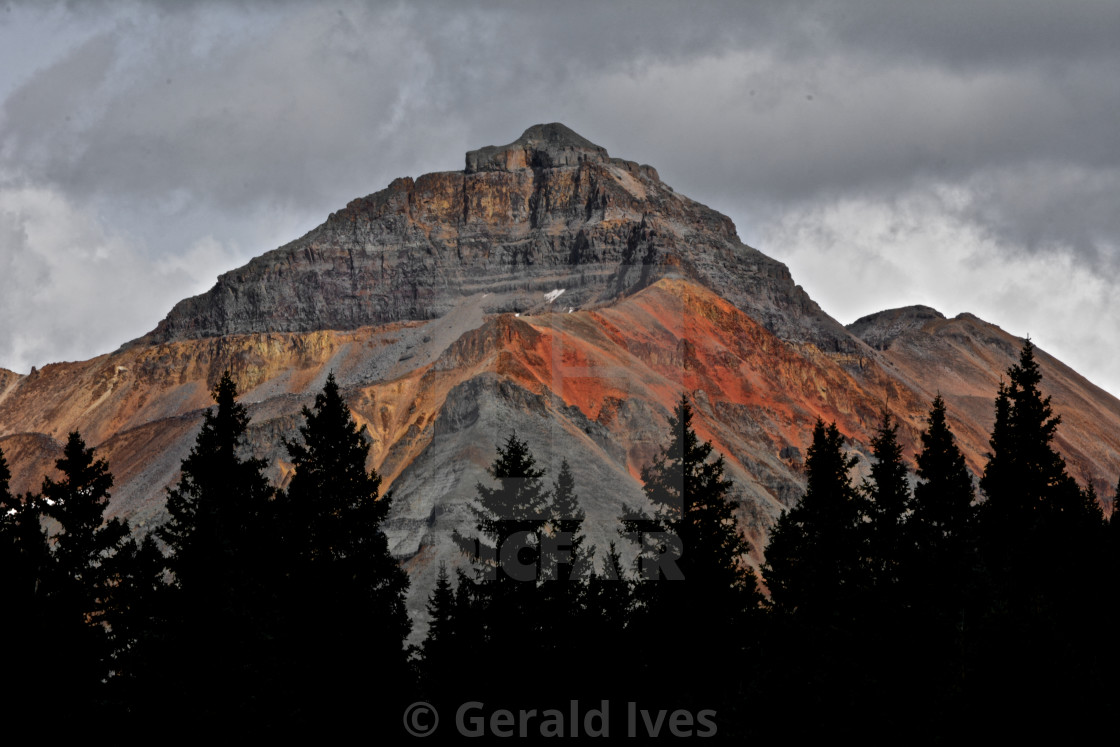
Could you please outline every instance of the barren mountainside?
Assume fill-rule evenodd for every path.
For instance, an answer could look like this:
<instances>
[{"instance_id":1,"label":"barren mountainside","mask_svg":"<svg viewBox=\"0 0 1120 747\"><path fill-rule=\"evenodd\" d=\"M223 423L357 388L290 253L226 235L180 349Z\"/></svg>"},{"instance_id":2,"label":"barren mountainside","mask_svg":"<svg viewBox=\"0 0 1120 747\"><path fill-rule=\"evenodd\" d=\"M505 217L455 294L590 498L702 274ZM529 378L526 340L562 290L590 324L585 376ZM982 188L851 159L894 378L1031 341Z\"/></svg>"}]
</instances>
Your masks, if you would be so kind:
<instances>
[{"instance_id":1,"label":"barren mountainside","mask_svg":"<svg viewBox=\"0 0 1120 747\"><path fill-rule=\"evenodd\" d=\"M468 527L467 505L500 443L515 429L553 479L562 458L573 465L592 543L606 547L623 504L643 501L638 475L666 440L666 418L682 392L694 399L697 431L724 454L741 500L740 518L759 551L775 517L801 495L805 452L816 417L836 422L857 454L865 455L882 406L899 417L904 452L911 461L931 398L940 390L971 469L982 469L997 382L1017 357L1021 340L966 313L950 320L926 306L884 311L844 327L823 312L795 283L784 265L739 241L730 219L671 190L652 168L615 158L561 124L534 126L512 144L468 152L465 170L402 179L337 211L310 233L222 276L211 291L178 304L154 331L112 353L82 362L47 365L24 377L0 370L0 440L19 491L36 489L74 428L108 460L116 478L112 511L147 529L164 517L164 493L194 441L213 383L229 368L250 411L253 447L270 460L273 480L283 485L290 472L280 439L296 437L301 415L332 370L373 444L370 458L394 496L389 531L394 551L414 576L410 604L420 617L438 559L460 562L450 532ZM1063 419L1057 441L1075 477L1110 497L1120 461L1120 402L1040 350L1044 387Z\"/></svg>"}]
</instances>

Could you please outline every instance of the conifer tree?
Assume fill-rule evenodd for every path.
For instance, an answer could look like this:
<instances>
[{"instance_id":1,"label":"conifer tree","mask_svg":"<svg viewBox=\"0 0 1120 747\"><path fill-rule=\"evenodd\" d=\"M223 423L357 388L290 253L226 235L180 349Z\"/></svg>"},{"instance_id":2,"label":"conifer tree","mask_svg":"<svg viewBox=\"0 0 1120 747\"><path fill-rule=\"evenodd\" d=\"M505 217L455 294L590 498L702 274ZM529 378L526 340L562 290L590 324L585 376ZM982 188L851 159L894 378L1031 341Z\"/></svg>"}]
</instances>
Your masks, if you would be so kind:
<instances>
[{"instance_id":1,"label":"conifer tree","mask_svg":"<svg viewBox=\"0 0 1120 747\"><path fill-rule=\"evenodd\" d=\"M564 458L553 486L549 508L549 520L552 550L551 557L542 557L542 577L559 581L571 592L580 588L578 583L566 583L585 580L589 574L593 563L593 549L588 547L583 528L585 514L579 503L575 488L575 480L568 462Z\"/></svg>"},{"instance_id":2,"label":"conifer tree","mask_svg":"<svg viewBox=\"0 0 1120 747\"><path fill-rule=\"evenodd\" d=\"M862 489L867 498L868 521L865 526L868 537L868 555L878 596L897 596L899 576L909 554L905 529L906 514L910 503L910 492L906 466L902 459L902 451L897 439L897 426L888 410L884 409L879 427L871 442L874 461L870 470L870 478L864 481Z\"/></svg>"},{"instance_id":3,"label":"conifer tree","mask_svg":"<svg viewBox=\"0 0 1120 747\"><path fill-rule=\"evenodd\" d=\"M712 442L699 440L692 425L692 407L683 394L669 420L669 440L655 460L642 471L644 492L653 510L650 515L631 510L623 520L624 530L642 541L643 580L637 584L638 605L630 628L635 650L645 655L642 687L650 688L641 695L665 703L666 692L657 690L656 682L682 683L676 693L687 706L699 707L701 702L724 704L725 714L737 703L736 686L749 671L748 645L753 641L756 616L761 600L754 573L748 562L750 546L736 523L732 482L724 476L725 463L722 455L712 458ZM736 674L721 681L710 677L704 669L716 660ZM655 568L659 578L652 581L650 571Z\"/></svg>"},{"instance_id":4,"label":"conifer tree","mask_svg":"<svg viewBox=\"0 0 1120 747\"><path fill-rule=\"evenodd\" d=\"M11 473L4 453L0 449L0 610L0 639L9 642L0 658L0 668L5 673L0 681L0 697L6 709L22 718L32 720L50 711L43 695L51 685L53 674L44 668L43 653L52 651L49 633L53 623L45 614L42 583L50 558L46 536L40 524L41 503L34 495L16 496L10 490Z\"/></svg>"},{"instance_id":5,"label":"conifer tree","mask_svg":"<svg viewBox=\"0 0 1120 747\"><path fill-rule=\"evenodd\" d=\"M976 510L973 505L975 494L971 475L947 421L945 403L939 393L933 401L927 420L927 427L921 434L922 451L916 456L918 481L914 491L913 512L910 521L911 533L918 555L943 557L946 553L963 550L970 543Z\"/></svg>"},{"instance_id":6,"label":"conifer tree","mask_svg":"<svg viewBox=\"0 0 1120 747\"><path fill-rule=\"evenodd\" d=\"M202 723L231 722L235 719L261 721L271 717L273 705L260 695L268 689L275 657L269 646L274 636L267 631L276 620L272 574L274 524L271 509L273 490L264 475L265 460L244 457L249 419L246 407L236 401L237 389L230 373L226 370L211 393L217 406L206 411L192 450L183 461L180 480L168 493L169 521L156 531L169 552L168 564L177 592L169 598L167 616L175 623L166 636L166 646L155 655L165 664L159 669L169 680L161 685Z\"/></svg>"},{"instance_id":7,"label":"conifer tree","mask_svg":"<svg viewBox=\"0 0 1120 747\"><path fill-rule=\"evenodd\" d=\"M159 531L159 537L171 550L170 567L178 585L207 593L213 592L232 571L244 575L255 550L254 543L260 541L273 491L263 473L267 465L262 459L244 457L249 416L246 407L236 401L237 389L229 371L225 371L211 393L217 407L207 410L193 448L183 463L179 483L168 491L167 508L170 520Z\"/></svg>"},{"instance_id":8,"label":"conifer tree","mask_svg":"<svg viewBox=\"0 0 1120 747\"><path fill-rule=\"evenodd\" d=\"M52 625L53 653L61 670L69 673L60 683L62 701L81 713L106 696L100 683L109 675L111 649L106 616L111 590L115 583L111 559L130 541L127 526L117 519L103 521L113 480L105 460L96 458L92 448L88 448L78 432L71 432L56 466L63 476L59 481L45 476L41 490L47 514L58 523L51 560L43 582Z\"/></svg>"},{"instance_id":9,"label":"conifer tree","mask_svg":"<svg viewBox=\"0 0 1120 747\"><path fill-rule=\"evenodd\" d=\"M611 541L603 558L603 568L588 580L586 609L588 614L586 641L579 659L586 664L581 668L585 683L592 684L595 690L588 695L615 699L633 696L633 662L643 661L643 656L648 654L628 631L634 611L633 582L626 570L616 543Z\"/></svg>"},{"instance_id":10,"label":"conifer tree","mask_svg":"<svg viewBox=\"0 0 1120 747\"><path fill-rule=\"evenodd\" d=\"M709 604L720 605L728 620L741 618L757 607L761 599L754 573L747 561L751 547L738 527L734 514L738 503L730 497L734 485L724 477L725 462L721 454L711 461L713 447L710 441L701 442L692 426L692 407L683 394L669 420L671 438L654 462L642 470L643 490L653 509L652 515L631 511L632 517L624 522L629 532L661 534L659 551L665 551L661 558L650 558L646 547L646 560L655 560L660 574L685 583L677 591L689 589L691 594L712 594Z\"/></svg>"},{"instance_id":11,"label":"conifer tree","mask_svg":"<svg viewBox=\"0 0 1120 747\"><path fill-rule=\"evenodd\" d=\"M49 554L47 540L40 524L42 505L37 496L29 495L21 497L14 495L10 489L11 472L4 454L0 449L0 568L4 569L0 576L0 596L12 611L30 613Z\"/></svg>"},{"instance_id":12,"label":"conifer tree","mask_svg":"<svg viewBox=\"0 0 1120 747\"><path fill-rule=\"evenodd\" d=\"M987 501L981 506L981 549L986 587L980 595L986 601L976 613L983 622L974 645L979 661L981 688L1001 692L1005 702L1034 709L1074 707L1073 692L1043 701L1040 695L1046 683L1080 677L1091 679L1097 656L1085 640L1084 631L1101 624L1097 593L1103 518L1093 492L1082 490L1068 473L1063 457L1053 448L1060 417L1053 413L1050 398L1039 391L1042 377L1030 339L1025 340L1017 363L1008 369L1008 382L1001 384L996 401L996 420L990 440L991 449L980 485ZM1032 651L1029 662L1020 656L1023 650ZM1045 548L1047 562L1040 562L1039 553Z\"/></svg>"},{"instance_id":13,"label":"conifer tree","mask_svg":"<svg viewBox=\"0 0 1120 747\"><path fill-rule=\"evenodd\" d=\"M525 441L518 439L515 433L509 436L504 445L498 448L497 456L487 471L499 485L492 487L477 483L477 501L471 508L482 545L473 548L471 553L475 561L483 564L485 574L493 577L502 585L517 580L527 580L530 574L521 570L516 563L503 563L502 553L513 553L514 547L522 549L516 558L511 554L509 560L540 561L534 554L539 552L539 536L548 519L549 494L543 483L544 470L539 468ZM534 572L531 580L537 580Z\"/></svg>"},{"instance_id":14,"label":"conifer tree","mask_svg":"<svg viewBox=\"0 0 1120 747\"><path fill-rule=\"evenodd\" d=\"M429 620L429 627L424 647L424 658L427 663L440 659L444 652L455 649L455 591L451 584L446 564L441 562L438 570L436 584L429 598L427 609Z\"/></svg>"},{"instance_id":15,"label":"conifer tree","mask_svg":"<svg viewBox=\"0 0 1120 747\"><path fill-rule=\"evenodd\" d=\"M987 498L984 511L989 521L1004 524L1012 532L1033 532L1045 526L1062 526L1074 531L1100 524L1102 517L1098 506L1088 504L1072 477L1067 473L1064 459L1052 446L1061 417L1053 414L1050 396L1043 397L1039 387L1043 375L1034 357L1034 347L1029 338L1023 344L1018 363L1008 369L1009 383L1001 383L996 402L996 420L990 442L991 449L980 485Z\"/></svg>"},{"instance_id":16,"label":"conifer tree","mask_svg":"<svg viewBox=\"0 0 1120 747\"><path fill-rule=\"evenodd\" d=\"M167 559L152 534L128 542L108 561L115 584L110 590L105 616L109 629L112 654L111 703L127 714L131 724L157 723L159 714L150 710L157 707L164 694L152 691L166 681L164 668L170 664L168 649L176 643L169 638L173 629L173 598L177 590L166 582Z\"/></svg>"},{"instance_id":17,"label":"conifer tree","mask_svg":"<svg viewBox=\"0 0 1120 747\"><path fill-rule=\"evenodd\" d=\"M818 417L806 458L807 484L805 495L798 504L783 513L771 533L763 572L776 610L815 617L832 615L856 605L867 584L863 501L851 482L850 471L858 461L853 457L846 457L842 449L845 441L834 423L826 427Z\"/></svg>"},{"instance_id":18,"label":"conifer tree","mask_svg":"<svg viewBox=\"0 0 1120 747\"><path fill-rule=\"evenodd\" d=\"M409 691L410 670L404 645L411 628L405 605L409 579L390 552L382 525L391 505L391 496L380 496L381 476L366 467L370 448L364 428L359 429L331 373L311 408L304 407L300 441L285 443L295 471L283 499L283 546L290 572L294 606L287 609L297 622L292 633L297 663L296 687L309 680L323 683L303 704L310 719L335 710L355 719L368 716L371 708L388 719ZM349 675L355 668L395 683L397 695L369 704L367 692L353 687Z\"/></svg>"},{"instance_id":19,"label":"conifer tree","mask_svg":"<svg viewBox=\"0 0 1120 747\"><path fill-rule=\"evenodd\" d=\"M60 531L54 538L54 556L59 570L85 597L86 614L94 618L99 615L98 598L104 591L107 580L99 573L105 559L114 554L128 537L128 527L118 519L104 521L103 514L107 507L113 480L106 461L94 458L94 449L87 447L78 432L72 432L56 465L64 477L59 481L44 477L41 491L44 502L48 505L47 513L59 523Z\"/></svg>"},{"instance_id":20,"label":"conifer tree","mask_svg":"<svg viewBox=\"0 0 1120 747\"><path fill-rule=\"evenodd\" d=\"M547 648L544 598L538 589L541 541L549 516L549 494L543 482L544 470L539 468L527 444L514 433L497 450L497 455L488 472L497 484L493 487L477 483L477 501L470 507L476 519L477 540L458 540L475 565L476 583L460 583L459 594L464 598L457 609L466 611L460 628L470 631L459 640L476 640L471 667L479 675L474 684L497 700L522 698L526 694L519 680L506 669L494 668L496 662L541 658Z\"/></svg>"},{"instance_id":21,"label":"conifer tree","mask_svg":"<svg viewBox=\"0 0 1120 747\"><path fill-rule=\"evenodd\" d=\"M945 403L939 393L933 401L927 420L927 427L921 434L922 449L916 458L918 481L915 487L911 515L906 527L913 556L908 561L908 598L920 608L927 623L941 626L941 633L959 624L966 593L972 586L971 575L976 567L976 521L977 507L973 505L975 494L972 477L947 421Z\"/></svg>"},{"instance_id":22,"label":"conifer tree","mask_svg":"<svg viewBox=\"0 0 1120 747\"><path fill-rule=\"evenodd\" d=\"M454 695L457 682L465 676L460 649L467 642L459 640L460 622L457 607L457 594L451 583L446 563L440 562L436 582L427 604L429 626L423 647L421 667L425 683L425 691L432 698L442 704Z\"/></svg>"}]
</instances>

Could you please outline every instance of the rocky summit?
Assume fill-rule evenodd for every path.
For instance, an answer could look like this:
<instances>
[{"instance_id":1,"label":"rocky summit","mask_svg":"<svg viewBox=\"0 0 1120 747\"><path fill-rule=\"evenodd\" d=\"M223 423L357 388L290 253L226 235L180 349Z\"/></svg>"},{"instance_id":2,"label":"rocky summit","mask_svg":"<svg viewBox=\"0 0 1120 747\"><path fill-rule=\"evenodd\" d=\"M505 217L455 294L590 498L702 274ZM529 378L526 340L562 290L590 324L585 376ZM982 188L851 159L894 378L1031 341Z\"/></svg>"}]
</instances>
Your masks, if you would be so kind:
<instances>
[{"instance_id":1,"label":"rocky summit","mask_svg":"<svg viewBox=\"0 0 1120 747\"><path fill-rule=\"evenodd\" d=\"M296 438L301 416L332 370L372 441L371 460L393 497L388 529L394 551L413 576L410 606L423 627L423 608L439 560L463 563L451 533L470 530L470 504L500 443L513 431L526 440L551 481L565 458L573 467L592 542L602 548L616 536L621 507L643 502L639 474L667 440L667 418L682 392L694 401L696 431L724 455L740 501L739 520L754 542L756 561L776 515L798 499L804 486L804 457L816 417L836 422L863 465L882 408L898 417L905 458L912 460L931 400L940 391L971 470L982 470L997 383L1016 358L1022 340L967 313L950 319L924 306L880 312L844 327L815 305L780 262L740 242L730 219L672 190L652 167L617 158L559 123L531 127L515 142L468 152L463 170L400 178L379 192L354 200L309 233L220 277L211 291L178 303L152 333L90 361L46 365L25 376L0 370L0 443L14 471L13 489L35 490L75 428L108 460L116 478L111 509L144 532L165 519L165 493L193 443L214 382L229 368L252 417L250 438L280 486L291 476L281 438ZM1040 350L1045 388L1062 420L1057 442L1075 478L1110 496L1120 449L1120 402Z\"/></svg>"},{"instance_id":2,"label":"rocky summit","mask_svg":"<svg viewBox=\"0 0 1120 747\"><path fill-rule=\"evenodd\" d=\"M352 202L308 234L220 277L213 290L180 303L141 344L245 333L356 329L363 326L441 318L466 298L478 297L483 314L595 308L633 294L664 277L684 277L714 290L785 339L812 342L822 349L851 349L849 336L796 286L785 266L740 242L730 219L671 190L652 167L616 158L562 124L536 125L508 146L491 146L466 153L466 170L397 179L384 190Z\"/></svg>"}]
</instances>

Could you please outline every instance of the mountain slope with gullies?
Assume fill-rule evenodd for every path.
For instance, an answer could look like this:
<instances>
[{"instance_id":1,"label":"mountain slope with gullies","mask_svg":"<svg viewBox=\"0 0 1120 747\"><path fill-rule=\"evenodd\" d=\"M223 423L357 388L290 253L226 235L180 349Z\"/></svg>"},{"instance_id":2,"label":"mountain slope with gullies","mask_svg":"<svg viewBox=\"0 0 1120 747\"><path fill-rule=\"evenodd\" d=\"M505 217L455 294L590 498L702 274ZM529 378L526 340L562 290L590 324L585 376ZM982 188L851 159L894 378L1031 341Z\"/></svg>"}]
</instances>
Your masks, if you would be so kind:
<instances>
[{"instance_id":1,"label":"mountain slope with gullies","mask_svg":"<svg viewBox=\"0 0 1120 747\"><path fill-rule=\"evenodd\" d=\"M463 562L451 533L470 529L469 503L501 443L515 430L553 479L563 458L573 466L592 544L606 548L624 505L642 503L640 472L667 440L667 419L682 392L694 400L696 430L723 454L742 503L738 516L759 553L776 515L797 500L804 486L803 461L816 417L836 422L865 468L872 434L884 404L898 417L904 453L911 462L931 399L940 391L971 469L982 470L999 377L1016 361L1021 340L968 314L950 320L925 306L881 312L844 327L827 315L796 285L784 265L741 243L729 219L671 190L652 168L615 158L562 125L535 125L513 144L468 152L465 170L396 180L385 190L352 202L305 236L222 276L210 292L179 303L151 334L89 361L45 365L25 377L0 370L0 440L19 491L36 489L74 428L107 459L116 479L110 513L130 518L144 532L165 519L165 487L174 482L210 402L209 392L226 368L232 372L251 416L250 437L255 453L269 460L272 480L283 486L292 472L281 440L297 436L301 413L333 370L352 411L371 437L371 462L394 497L387 528L394 551L413 576L410 606L419 619L439 561ZM1063 419L1057 440L1076 478L1111 496L1120 452L1120 402L1039 350L1045 388Z\"/></svg>"}]
</instances>

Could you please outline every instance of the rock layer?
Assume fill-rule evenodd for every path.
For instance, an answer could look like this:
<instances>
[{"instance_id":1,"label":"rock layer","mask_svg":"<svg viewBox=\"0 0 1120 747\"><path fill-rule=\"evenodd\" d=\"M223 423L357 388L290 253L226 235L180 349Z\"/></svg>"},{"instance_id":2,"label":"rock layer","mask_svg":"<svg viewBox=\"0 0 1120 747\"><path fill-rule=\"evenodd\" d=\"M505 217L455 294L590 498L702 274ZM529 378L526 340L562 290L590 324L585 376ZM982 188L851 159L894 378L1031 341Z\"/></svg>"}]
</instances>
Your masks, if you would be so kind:
<instances>
[{"instance_id":1,"label":"rock layer","mask_svg":"<svg viewBox=\"0 0 1120 747\"><path fill-rule=\"evenodd\" d=\"M487 294L483 312L538 312L551 307L544 294L564 291L556 304L570 309L599 306L632 294L661 277L682 276L708 286L788 341L811 341L823 349L852 351L859 343L810 300L782 264L741 243L729 218L672 191L652 168L616 158L560 124L531 126L515 143L468 152L465 170L395 180L384 190L351 202L303 237L220 277L210 292L181 302L140 344L232 334L340 329L443 317L465 297Z\"/></svg>"}]
</instances>

